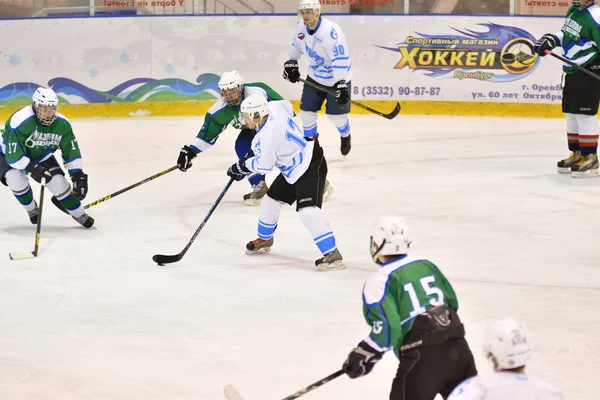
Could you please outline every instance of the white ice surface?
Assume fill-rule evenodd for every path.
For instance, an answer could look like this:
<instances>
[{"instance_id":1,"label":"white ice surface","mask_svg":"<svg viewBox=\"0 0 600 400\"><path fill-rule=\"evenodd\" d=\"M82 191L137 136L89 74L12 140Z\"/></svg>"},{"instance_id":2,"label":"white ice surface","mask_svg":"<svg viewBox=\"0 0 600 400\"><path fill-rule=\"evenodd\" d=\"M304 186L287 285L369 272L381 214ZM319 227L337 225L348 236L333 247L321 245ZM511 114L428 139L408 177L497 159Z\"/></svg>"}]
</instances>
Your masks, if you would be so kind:
<instances>
[{"instance_id":1,"label":"white ice surface","mask_svg":"<svg viewBox=\"0 0 600 400\"><path fill-rule=\"evenodd\" d=\"M562 120L554 120L400 116L391 122L375 116L352 116L353 149L345 162L339 153L339 136L327 119L319 120L335 194L324 206L349 269L319 274L312 265L320 254L292 208L284 209L271 255L250 257L244 254L245 243L254 238L259 207L244 206L240 197L250 189L247 182L235 183L184 259L175 265L159 268L151 260L152 254L180 252L227 181L226 170L236 159L233 149L236 131L228 130L212 150L199 156L188 173L174 172L88 210L96 220L96 229L87 231L46 203L39 258L10 262L8 252L33 250L34 230L26 214L7 189L0 185L0 398L5 400L170 399L222 399L223 385L234 384L247 400L281 399L338 369L351 349L369 333L361 312L361 286L377 266L370 261L368 246L371 225L381 215L396 214L405 218L415 235L414 254L426 256L439 265L456 288L470 344L481 372L490 372L482 354L482 337L487 324L497 318L514 315L533 331L535 350L528 372L554 384L574 400L598 399L597 382L600 366L600 180L577 180L555 173L556 161L568 155ZM89 202L174 165L181 146L191 141L201 124L201 118L148 118L140 119L72 121L83 152L90 188ZM371 374L359 380L340 378L307 395L302 399L387 399L398 361L388 353Z\"/></svg>"}]
</instances>

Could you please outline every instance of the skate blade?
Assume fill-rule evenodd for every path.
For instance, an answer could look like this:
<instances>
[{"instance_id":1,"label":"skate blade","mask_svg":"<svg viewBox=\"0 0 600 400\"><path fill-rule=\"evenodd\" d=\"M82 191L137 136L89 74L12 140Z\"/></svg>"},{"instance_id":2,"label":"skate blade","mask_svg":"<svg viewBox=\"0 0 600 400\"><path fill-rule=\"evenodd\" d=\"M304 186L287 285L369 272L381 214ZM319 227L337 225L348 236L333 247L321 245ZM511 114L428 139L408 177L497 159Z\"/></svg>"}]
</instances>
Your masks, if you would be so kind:
<instances>
[{"instance_id":1,"label":"skate blade","mask_svg":"<svg viewBox=\"0 0 600 400\"><path fill-rule=\"evenodd\" d=\"M35 257L32 252L13 252L9 253L10 260L21 260L35 258Z\"/></svg>"},{"instance_id":2,"label":"skate blade","mask_svg":"<svg viewBox=\"0 0 600 400\"><path fill-rule=\"evenodd\" d=\"M261 199L246 199L248 200L244 200L245 205L250 206L256 206L260 205L261 201Z\"/></svg>"},{"instance_id":3,"label":"skate blade","mask_svg":"<svg viewBox=\"0 0 600 400\"><path fill-rule=\"evenodd\" d=\"M246 254L249 255L254 255L265 254L270 253L271 249L270 247L265 247L267 248L262 248L257 250L251 251L253 250L246 250Z\"/></svg>"},{"instance_id":4,"label":"skate blade","mask_svg":"<svg viewBox=\"0 0 600 400\"><path fill-rule=\"evenodd\" d=\"M318 266L317 265L317 270L321 272L331 271L336 270L341 270L346 268L346 267L342 260L339 260L332 263L322 264Z\"/></svg>"},{"instance_id":5,"label":"skate blade","mask_svg":"<svg viewBox=\"0 0 600 400\"><path fill-rule=\"evenodd\" d=\"M558 173L563 174L571 174L571 168L569 167L567 168L559 168L557 169Z\"/></svg>"},{"instance_id":6,"label":"skate blade","mask_svg":"<svg viewBox=\"0 0 600 400\"><path fill-rule=\"evenodd\" d=\"M226 399L229 400L244 400L238 391L231 385L226 385L224 389L224 394Z\"/></svg>"},{"instance_id":7,"label":"skate blade","mask_svg":"<svg viewBox=\"0 0 600 400\"><path fill-rule=\"evenodd\" d=\"M581 172L577 171L571 173L572 177L575 178L596 178L600 176L600 171L597 169L593 170L590 170Z\"/></svg>"},{"instance_id":8,"label":"skate blade","mask_svg":"<svg viewBox=\"0 0 600 400\"><path fill-rule=\"evenodd\" d=\"M329 200L334 191L334 189L330 184L324 194L323 199L324 202Z\"/></svg>"}]
</instances>

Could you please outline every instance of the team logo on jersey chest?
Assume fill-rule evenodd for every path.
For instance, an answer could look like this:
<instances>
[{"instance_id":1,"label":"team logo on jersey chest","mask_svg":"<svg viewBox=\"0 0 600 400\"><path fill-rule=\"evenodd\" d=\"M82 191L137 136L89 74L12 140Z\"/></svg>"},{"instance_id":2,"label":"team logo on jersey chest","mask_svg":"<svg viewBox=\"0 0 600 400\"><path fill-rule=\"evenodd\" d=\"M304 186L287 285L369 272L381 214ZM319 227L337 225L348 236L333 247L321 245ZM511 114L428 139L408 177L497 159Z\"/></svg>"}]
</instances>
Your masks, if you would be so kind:
<instances>
[{"instance_id":1,"label":"team logo on jersey chest","mask_svg":"<svg viewBox=\"0 0 600 400\"><path fill-rule=\"evenodd\" d=\"M36 130L25 140L25 146L29 148L38 147L59 147L60 144L61 136L57 134L53 133L41 133Z\"/></svg>"}]
</instances>

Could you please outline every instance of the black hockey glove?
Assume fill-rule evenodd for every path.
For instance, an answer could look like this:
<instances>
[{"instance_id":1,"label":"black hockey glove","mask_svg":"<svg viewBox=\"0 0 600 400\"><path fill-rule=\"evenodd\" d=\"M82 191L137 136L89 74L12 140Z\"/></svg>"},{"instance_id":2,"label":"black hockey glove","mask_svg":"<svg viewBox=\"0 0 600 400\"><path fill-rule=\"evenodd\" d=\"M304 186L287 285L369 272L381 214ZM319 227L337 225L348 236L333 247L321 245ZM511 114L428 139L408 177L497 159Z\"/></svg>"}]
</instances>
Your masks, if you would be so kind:
<instances>
[{"instance_id":1,"label":"black hockey glove","mask_svg":"<svg viewBox=\"0 0 600 400\"><path fill-rule=\"evenodd\" d=\"M546 56L545 50L549 50L552 51L555 47L560 46L560 41L558 37L552 34L544 34L541 38L537 40L534 46L534 52L540 56Z\"/></svg>"},{"instance_id":2,"label":"black hockey glove","mask_svg":"<svg viewBox=\"0 0 600 400\"><path fill-rule=\"evenodd\" d=\"M49 169L41 163L37 164L31 161L24 170L30 175L32 179L39 183L42 183L42 179L45 179L45 183L51 181L52 175Z\"/></svg>"},{"instance_id":3,"label":"black hockey glove","mask_svg":"<svg viewBox=\"0 0 600 400\"><path fill-rule=\"evenodd\" d=\"M79 200L83 200L87 196L88 190L88 175L80 171L71 174L71 178L73 185L73 193Z\"/></svg>"},{"instance_id":4,"label":"black hockey glove","mask_svg":"<svg viewBox=\"0 0 600 400\"><path fill-rule=\"evenodd\" d=\"M185 145L181 150L179 156L177 160L177 166L181 171L185 172L192 167L192 161L197 155L191 147Z\"/></svg>"},{"instance_id":5,"label":"black hockey glove","mask_svg":"<svg viewBox=\"0 0 600 400\"><path fill-rule=\"evenodd\" d=\"M362 341L356 348L351 351L343 365L343 368L349 377L353 379L366 375L371 372L374 366L382 357L384 353L375 350L364 341Z\"/></svg>"},{"instance_id":6,"label":"black hockey glove","mask_svg":"<svg viewBox=\"0 0 600 400\"><path fill-rule=\"evenodd\" d=\"M296 83L298 82L300 77L299 66L298 62L295 60L289 60L284 63L284 67L283 78L287 80L292 83Z\"/></svg>"},{"instance_id":7,"label":"black hockey glove","mask_svg":"<svg viewBox=\"0 0 600 400\"><path fill-rule=\"evenodd\" d=\"M245 160L239 160L231 166L229 168L227 172L227 175L232 178L236 181L240 181L242 180L248 175L252 173L245 165Z\"/></svg>"},{"instance_id":8,"label":"black hockey glove","mask_svg":"<svg viewBox=\"0 0 600 400\"><path fill-rule=\"evenodd\" d=\"M343 80L338 82L333 86L335 95L335 101L339 104L347 104L349 100L349 94L348 85L346 81Z\"/></svg>"}]
</instances>

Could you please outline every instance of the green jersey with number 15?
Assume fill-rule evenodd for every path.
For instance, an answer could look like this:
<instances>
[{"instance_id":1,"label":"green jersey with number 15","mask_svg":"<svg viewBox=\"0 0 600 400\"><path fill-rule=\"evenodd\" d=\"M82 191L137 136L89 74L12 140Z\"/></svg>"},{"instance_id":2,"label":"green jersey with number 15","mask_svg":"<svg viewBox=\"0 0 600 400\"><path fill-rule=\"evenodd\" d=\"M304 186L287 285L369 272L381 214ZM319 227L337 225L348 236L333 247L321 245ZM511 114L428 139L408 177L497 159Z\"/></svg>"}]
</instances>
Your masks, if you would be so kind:
<instances>
[{"instance_id":1,"label":"green jersey with number 15","mask_svg":"<svg viewBox=\"0 0 600 400\"><path fill-rule=\"evenodd\" d=\"M368 324L372 327L371 332L366 341L370 346L379 351L386 351L394 347L397 355L405 335L412 329L414 319L432 307L442 304L458 311L458 301L452 286L438 268L432 263L426 259L404 256L383 264L378 272L370 279L366 283L363 290L363 306L364 316Z\"/></svg>"},{"instance_id":2,"label":"green jersey with number 15","mask_svg":"<svg viewBox=\"0 0 600 400\"><path fill-rule=\"evenodd\" d=\"M58 113L56 119L48 126L41 124L35 115L32 106L27 106L14 113L5 124L5 128L0 141L0 151L5 154L7 163L14 169L24 170L30 162L38 163L51 157L56 150L61 149L64 165L71 174L81 170L82 166L80 150L70 123L62 114Z\"/></svg>"}]
</instances>

